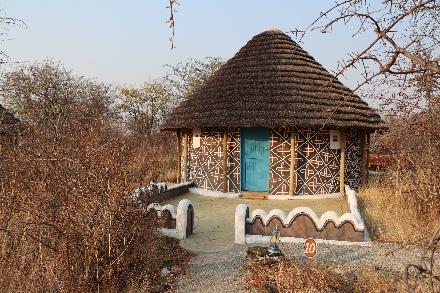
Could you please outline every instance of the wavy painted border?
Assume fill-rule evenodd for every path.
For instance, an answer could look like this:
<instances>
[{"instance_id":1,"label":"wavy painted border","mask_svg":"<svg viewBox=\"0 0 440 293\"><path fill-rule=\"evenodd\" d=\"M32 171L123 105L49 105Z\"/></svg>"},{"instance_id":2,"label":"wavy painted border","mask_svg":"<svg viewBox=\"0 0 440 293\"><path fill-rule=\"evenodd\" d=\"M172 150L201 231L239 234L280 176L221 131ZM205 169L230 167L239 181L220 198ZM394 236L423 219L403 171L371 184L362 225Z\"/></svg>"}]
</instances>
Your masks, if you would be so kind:
<instances>
[{"instance_id":1,"label":"wavy painted border","mask_svg":"<svg viewBox=\"0 0 440 293\"><path fill-rule=\"evenodd\" d=\"M155 209L159 216L161 216L161 213L166 210L170 211L172 218L176 220L176 229L172 229L160 228L159 231L165 236L172 237L178 239L186 239L186 228L188 223L187 214L188 207L191 205L192 207L192 202L187 199L183 199L179 202L177 210L175 206L169 204L162 207L159 203L154 203L150 204L147 208L147 212L151 209Z\"/></svg>"},{"instance_id":2,"label":"wavy painted border","mask_svg":"<svg viewBox=\"0 0 440 293\"><path fill-rule=\"evenodd\" d=\"M268 213L261 209L257 209L253 211L251 217L246 218L248 207L246 204L241 204L237 206L235 216L235 243L239 244L268 242L269 236L255 235L245 235L245 227L246 223L253 223L259 216L265 226L275 217L279 218L282 222L284 226L289 226L296 217L300 215L307 215L314 223L316 228L321 231L325 228L326 224L330 221L334 222L336 227L338 228L346 222L350 222L352 224L356 231L364 231L364 242L354 242L340 241L320 239L320 242L332 244L342 244L351 243L355 244L366 243L362 245L371 245L371 241L369 237L363 220L359 212L357 203L356 192L348 186L345 186L348 207L350 212L346 213L339 217L337 213L333 211L327 211L320 218L310 207L299 207L294 209L286 216L283 210L277 209L272 210ZM285 237L281 237L282 242L300 242L305 240L301 238Z\"/></svg>"},{"instance_id":3,"label":"wavy painted border","mask_svg":"<svg viewBox=\"0 0 440 293\"><path fill-rule=\"evenodd\" d=\"M252 212L252 217L245 219L247 223L254 223L257 217L261 217L263 221L263 225L267 226L272 219L276 217L280 219L284 226L288 226L300 215L306 215L314 222L315 226L318 230L323 230L329 221L333 221L338 229L343 223L348 222L353 224L355 230L359 231L363 231L365 227L363 222L359 222L357 218L351 213L346 213L339 217L337 213L333 211L327 211L319 218L315 212L311 208L307 207L297 207L291 211L287 217L283 211L279 209L275 209L271 210L268 215L264 210L257 209Z\"/></svg>"}]
</instances>

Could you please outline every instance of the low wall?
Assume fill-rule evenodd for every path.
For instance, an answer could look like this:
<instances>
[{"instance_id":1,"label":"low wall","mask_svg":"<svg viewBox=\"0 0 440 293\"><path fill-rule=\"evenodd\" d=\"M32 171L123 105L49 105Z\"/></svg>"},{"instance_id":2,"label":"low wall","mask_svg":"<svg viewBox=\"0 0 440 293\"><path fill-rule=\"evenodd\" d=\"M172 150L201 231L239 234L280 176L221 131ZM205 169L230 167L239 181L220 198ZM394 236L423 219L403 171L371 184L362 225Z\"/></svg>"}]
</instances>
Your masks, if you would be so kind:
<instances>
[{"instance_id":1,"label":"low wall","mask_svg":"<svg viewBox=\"0 0 440 293\"><path fill-rule=\"evenodd\" d=\"M280 231L281 241L288 242L299 242L309 238L319 239L331 243L337 242L350 243L361 243L369 240L364 224L357 207L356 193L348 186L346 187L347 201L350 212L344 214L340 217L334 211L327 211L319 218L313 210L307 207L300 207L293 209L287 217L282 210L278 209L271 210L268 214L263 210L259 209L253 211L251 217L249 214L249 207L245 204L237 205L235 217L235 243L239 244L269 242L269 237L277 224Z\"/></svg>"},{"instance_id":2,"label":"low wall","mask_svg":"<svg viewBox=\"0 0 440 293\"><path fill-rule=\"evenodd\" d=\"M151 182L148 186L139 188L137 188L132 196L132 199L141 201L142 194L146 194L149 199L147 203L158 203L169 200L189 192L189 189L194 186L193 182L187 182L173 185L168 188L165 182L161 183L157 183Z\"/></svg>"},{"instance_id":3,"label":"low wall","mask_svg":"<svg viewBox=\"0 0 440 293\"><path fill-rule=\"evenodd\" d=\"M189 192L189 188L193 187L194 186L193 182L186 182L184 183L172 185L164 190L160 190L159 188L153 188L153 190L150 198L150 202L152 203L157 202L157 203L172 199L179 196Z\"/></svg>"},{"instance_id":4,"label":"low wall","mask_svg":"<svg viewBox=\"0 0 440 293\"><path fill-rule=\"evenodd\" d=\"M162 207L159 203L153 203L148 206L146 210L148 217L157 222L157 227L161 233L166 236L175 238L180 239L185 239L194 232L194 209L191 201L187 199L184 199L179 202L177 209L172 205L166 205Z\"/></svg>"}]
</instances>

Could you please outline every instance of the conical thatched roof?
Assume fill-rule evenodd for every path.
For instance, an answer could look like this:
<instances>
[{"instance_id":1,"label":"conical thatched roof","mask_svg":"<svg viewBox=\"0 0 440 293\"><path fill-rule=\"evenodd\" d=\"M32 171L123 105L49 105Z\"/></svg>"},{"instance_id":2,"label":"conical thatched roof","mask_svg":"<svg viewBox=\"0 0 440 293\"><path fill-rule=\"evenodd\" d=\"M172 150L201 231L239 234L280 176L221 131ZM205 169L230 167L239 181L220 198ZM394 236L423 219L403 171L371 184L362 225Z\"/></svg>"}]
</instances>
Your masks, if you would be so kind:
<instances>
[{"instance_id":1,"label":"conical thatched roof","mask_svg":"<svg viewBox=\"0 0 440 293\"><path fill-rule=\"evenodd\" d=\"M264 126L268 127L285 126L317 126L375 129L385 128L385 126L379 115L348 88L337 80L312 57L283 32L273 29L262 32L251 39L246 45L203 85L170 113L161 126L161 130L171 130L181 128L216 126Z\"/></svg>"},{"instance_id":2,"label":"conical thatched roof","mask_svg":"<svg viewBox=\"0 0 440 293\"><path fill-rule=\"evenodd\" d=\"M16 130L16 125L21 121L9 112L0 104L0 134L5 133L11 131L15 132Z\"/></svg>"}]
</instances>

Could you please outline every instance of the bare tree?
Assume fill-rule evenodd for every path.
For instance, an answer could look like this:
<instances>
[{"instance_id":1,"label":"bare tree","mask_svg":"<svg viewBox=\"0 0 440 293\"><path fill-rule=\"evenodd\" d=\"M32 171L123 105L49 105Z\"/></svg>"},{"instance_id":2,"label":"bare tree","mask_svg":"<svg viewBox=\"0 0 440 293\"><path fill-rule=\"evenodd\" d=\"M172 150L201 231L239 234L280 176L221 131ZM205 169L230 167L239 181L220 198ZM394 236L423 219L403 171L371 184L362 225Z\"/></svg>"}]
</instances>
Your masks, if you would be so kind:
<instances>
[{"instance_id":1,"label":"bare tree","mask_svg":"<svg viewBox=\"0 0 440 293\"><path fill-rule=\"evenodd\" d=\"M202 60L190 58L183 62L179 62L175 65L164 65L169 69L165 77L154 79L150 79L144 83L142 87L138 88L131 87L122 89L121 102L118 107L121 111L130 132L136 136L140 137L151 134L158 129L156 128L163 120L168 111L177 105L196 90L225 63L221 58L206 57Z\"/></svg>"},{"instance_id":2,"label":"bare tree","mask_svg":"<svg viewBox=\"0 0 440 293\"><path fill-rule=\"evenodd\" d=\"M173 93L177 102L184 100L187 96L191 94L212 76L225 62L221 57L206 57L202 60L198 60L193 58L190 58L183 62L180 62L173 66L167 64L164 66L169 68L166 77L173 89Z\"/></svg>"},{"instance_id":3,"label":"bare tree","mask_svg":"<svg viewBox=\"0 0 440 293\"><path fill-rule=\"evenodd\" d=\"M363 69L363 80L359 82L356 89L382 75L386 77L392 75L406 80L408 75L418 76L419 81L421 76L431 79L437 79L440 73L439 26L440 3L436 0L386 0L382 2L363 0L346 0L336 2L334 6L324 12L308 27L302 31L296 30L291 32L296 34L301 33L301 38L308 31L318 29L324 33L330 32L339 23L356 27L353 37L371 38L370 44L360 51L351 52L347 60L341 60L335 73L336 77L344 74L349 68L356 68L360 65Z\"/></svg>"},{"instance_id":4,"label":"bare tree","mask_svg":"<svg viewBox=\"0 0 440 293\"><path fill-rule=\"evenodd\" d=\"M126 118L127 126L132 135L140 137L151 134L162 121L172 102L171 90L170 89L169 84L165 78L160 78L158 79L151 79L145 83L141 88L133 88L135 87L121 89L122 96L120 105L118 107Z\"/></svg>"},{"instance_id":5,"label":"bare tree","mask_svg":"<svg viewBox=\"0 0 440 293\"><path fill-rule=\"evenodd\" d=\"M7 40L10 30L14 28L27 28L26 24L23 21L16 18L9 17L4 10L0 7L0 44ZM7 62L8 58L8 56L6 52L0 49L0 64L3 64Z\"/></svg>"}]
</instances>

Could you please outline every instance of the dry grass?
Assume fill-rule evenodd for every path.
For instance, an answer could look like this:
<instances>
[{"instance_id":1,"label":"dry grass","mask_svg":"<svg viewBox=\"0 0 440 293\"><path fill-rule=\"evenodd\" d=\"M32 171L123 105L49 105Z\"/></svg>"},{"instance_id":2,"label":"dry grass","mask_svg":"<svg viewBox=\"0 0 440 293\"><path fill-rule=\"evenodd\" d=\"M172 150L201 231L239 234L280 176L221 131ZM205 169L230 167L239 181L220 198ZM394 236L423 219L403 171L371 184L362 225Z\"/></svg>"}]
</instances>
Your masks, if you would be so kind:
<instances>
[{"instance_id":1,"label":"dry grass","mask_svg":"<svg viewBox=\"0 0 440 293\"><path fill-rule=\"evenodd\" d=\"M396 197L395 191L388 187L383 187L377 184L371 183L366 187L362 188L357 194L359 207L369 234L373 241L405 243L410 240L414 240L415 235L409 232L415 230L415 224L414 219L418 216L415 211L407 207L405 202L402 202L402 198Z\"/></svg>"},{"instance_id":2,"label":"dry grass","mask_svg":"<svg viewBox=\"0 0 440 293\"><path fill-rule=\"evenodd\" d=\"M249 289L253 288L257 289L264 286L273 292L302 292L313 293L317 292L336 293L381 293L402 292L404 288L404 284L402 279L398 273L373 268L369 269L368 268L346 274L338 274L328 269L321 268L318 266L309 267L294 260L285 260L271 267L257 264L249 265L246 269L244 280Z\"/></svg>"},{"instance_id":3,"label":"dry grass","mask_svg":"<svg viewBox=\"0 0 440 293\"><path fill-rule=\"evenodd\" d=\"M389 270L385 270L378 268L363 268L355 273L352 277L354 279L353 284L355 288L353 292L358 292L375 293L402 292L405 290L403 278L401 273Z\"/></svg>"},{"instance_id":4,"label":"dry grass","mask_svg":"<svg viewBox=\"0 0 440 293\"><path fill-rule=\"evenodd\" d=\"M371 179L366 187L361 188L357 194L358 198L359 207L368 231L372 240L382 242L409 243L416 242L425 237L427 232L432 231L436 226L436 222L432 220L434 215L419 212L418 204L411 198L411 193L407 192L409 185L402 185L400 189L397 189L391 185L381 182L377 177Z\"/></svg>"}]
</instances>

